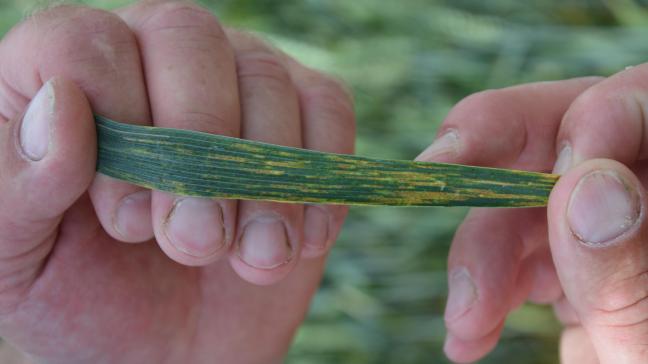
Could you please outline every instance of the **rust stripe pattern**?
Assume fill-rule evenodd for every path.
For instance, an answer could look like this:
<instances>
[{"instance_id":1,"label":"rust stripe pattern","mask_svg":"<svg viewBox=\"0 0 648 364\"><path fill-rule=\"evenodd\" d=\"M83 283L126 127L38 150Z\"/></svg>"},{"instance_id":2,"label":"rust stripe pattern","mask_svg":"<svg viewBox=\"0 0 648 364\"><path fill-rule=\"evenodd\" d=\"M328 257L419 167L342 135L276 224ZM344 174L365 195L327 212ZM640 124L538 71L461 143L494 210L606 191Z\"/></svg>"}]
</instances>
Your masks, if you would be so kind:
<instances>
[{"instance_id":1,"label":"rust stripe pattern","mask_svg":"<svg viewBox=\"0 0 648 364\"><path fill-rule=\"evenodd\" d=\"M100 173L141 186L187 196L292 202L359 205L529 207L546 205L550 191L558 179L557 175L532 172L449 164L377 159L312 151L186 130L141 126L121 123L96 115L98 143L98 160L97 169Z\"/></svg>"}]
</instances>

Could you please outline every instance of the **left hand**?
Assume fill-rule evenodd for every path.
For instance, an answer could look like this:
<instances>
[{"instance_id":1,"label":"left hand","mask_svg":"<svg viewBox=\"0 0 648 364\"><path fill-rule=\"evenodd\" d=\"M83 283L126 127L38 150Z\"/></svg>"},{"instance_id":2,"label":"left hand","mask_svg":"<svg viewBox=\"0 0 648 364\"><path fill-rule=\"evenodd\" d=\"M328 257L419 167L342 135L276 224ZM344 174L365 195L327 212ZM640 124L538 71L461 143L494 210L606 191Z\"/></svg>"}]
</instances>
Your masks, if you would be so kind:
<instances>
[{"instance_id":1,"label":"left hand","mask_svg":"<svg viewBox=\"0 0 648 364\"><path fill-rule=\"evenodd\" d=\"M304 66L254 36L223 27L211 13L187 1L143 1L113 13L81 6L58 6L33 15L7 34L0 45L0 202L0 336L38 361L65 363L263 363L281 362L317 288L327 253L339 232L347 210L343 207L189 198L140 188L94 172L96 148L92 111L119 121L196 130L330 152L352 153L354 134L353 110L350 98L338 81ZM33 146L33 156L25 152L25 145ZM23 134L19 125L30 125Z\"/></svg>"},{"instance_id":2,"label":"left hand","mask_svg":"<svg viewBox=\"0 0 648 364\"><path fill-rule=\"evenodd\" d=\"M643 64L606 78L586 78L530 84L479 93L464 99L452 110L440 129L437 141L419 156L419 160L457 163L549 172L564 174L550 196L549 209L472 209L455 235L449 258L449 295L444 318L448 330L444 350L450 359L460 362L474 361L487 354L497 343L507 314L526 300L538 303L552 303L559 318L566 326L561 343L561 358L564 363L636 363L648 361L648 312L645 273L648 269L648 230L645 217L648 148L648 121L645 117L648 109L648 64ZM638 201L622 205L625 194ZM624 188L616 188L614 181L623 181ZM604 176L598 180L587 176Z\"/></svg>"}]
</instances>

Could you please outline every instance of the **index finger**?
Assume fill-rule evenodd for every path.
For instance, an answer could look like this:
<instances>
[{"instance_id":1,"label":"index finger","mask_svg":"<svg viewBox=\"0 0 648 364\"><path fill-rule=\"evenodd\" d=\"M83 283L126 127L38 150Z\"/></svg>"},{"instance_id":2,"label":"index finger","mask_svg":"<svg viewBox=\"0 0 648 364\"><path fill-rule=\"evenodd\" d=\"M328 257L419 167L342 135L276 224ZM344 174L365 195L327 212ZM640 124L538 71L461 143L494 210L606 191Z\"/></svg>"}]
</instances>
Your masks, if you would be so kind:
<instances>
[{"instance_id":1,"label":"index finger","mask_svg":"<svg viewBox=\"0 0 648 364\"><path fill-rule=\"evenodd\" d=\"M495 211L473 210L467 220L458 231L453 240L448 262L449 280L449 294L445 317L449 335L445 346L446 354L454 360L474 360L484 355L493 348L501 331L501 324L510 310L530 292L532 281L525 278L522 267L532 264L531 258L538 247L546 241L545 213L541 210L526 210L522 211L500 210ZM600 79L585 78L564 81L535 83L480 93L466 98L451 111L440 130L440 139L418 157L419 160L437 161L545 171L550 170L555 158L554 149L556 134L564 113L577 96Z\"/></svg>"},{"instance_id":2,"label":"index finger","mask_svg":"<svg viewBox=\"0 0 648 364\"><path fill-rule=\"evenodd\" d=\"M152 115L156 126L196 130L209 133L238 137L240 132L240 114L236 67L233 53L223 29L216 17L209 11L188 1L141 2L118 11L137 36L144 68ZM236 200L209 199L186 197L153 190L151 208L155 235L159 245L172 259L186 265L208 265L227 253L235 235L237 208Z\"/></svg>"},{"instance_id":3,"label":"index finger","mask_svg":"<svg viewBox=\"0 0 648 364\"><path fill-rule=\"evenodd\" d=\"M21 110L47 79L57 76L74 81L85 93L95 113L127 122L145 124L149 122L148 104L137 43L128 26L114 14L105 11L79 6L58 6L36 14L12 30L3 40L0 52L1 58L0 113L9 118ZM139 187L102 175L97 175L90 190L96 213L104 228L111 236L124 241L142 241L152 238L149 207L150 203L149 192Z\"/></svg>"},{"instance_id":4,"label":"index finger","mask_svg":"<svg viewBox=\"0 0 648 364\"><path fill-rule=\"evenodd\" d=\"M587 77L560 81L538 82L494 90L488 90L469 96L458 103L451 111L439 129L437 140L418 156L417 160L455 163L543 171L550 171L556 156L554 151L555 139L563 116L576 97L593 85L600 81L600 77Z\"/></svg>"}]
</instances>

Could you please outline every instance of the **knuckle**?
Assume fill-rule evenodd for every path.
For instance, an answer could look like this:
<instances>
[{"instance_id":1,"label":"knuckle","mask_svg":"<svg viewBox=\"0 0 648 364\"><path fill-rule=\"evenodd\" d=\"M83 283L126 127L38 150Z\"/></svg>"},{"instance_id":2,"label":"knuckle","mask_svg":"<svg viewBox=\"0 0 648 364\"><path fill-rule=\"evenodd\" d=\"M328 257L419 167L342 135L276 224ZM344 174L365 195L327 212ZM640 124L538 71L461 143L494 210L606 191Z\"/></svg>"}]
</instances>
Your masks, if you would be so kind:
<instances>
[{"instance_id":1,"label":"knuckle","mask_svg":"<svg viewBox=\"0 0 648 364\"><path fill-rule=\"evenodd\" d=\"M626 82L629 84L617 83L611 78L584 91L571 104L562 119L557 136L558 146L568 143L585 154L603 156L612 159L629 162L644 158L646 154L645 136L643 130L647 120L646 105L648 105L648 93L636 84L636 80Z\"/></svg>"},{"instance_id":2,"label":"knuckle","mask_svg":"<svg viewBox=\"0 0 648 364\"><path fill-rule=\"evenodd\" d=\"M586 90L576 98L566 113L565 117L561 126L561 132L578 134L586 124L591 130L592 126L604 128L610 128L610 118L616 122L620 120L635 120L644 121L643 105L645 104L645 93L630 86L626 87L615 87L599 87L595 86Z\"/></svg>"},{"instance_id":3,"label":"knuckle","mask_svg":"<svg viewBox=\"0 0 648 364\"><path fill-rule=\"evenodd\" d=\"M231 136L235 136L239 134L238 124L231 123L231 119L228 119L225 115L217 113L204 111L186 110L182 110L175 118L174 121L178 124L176 125L198 131L209 132L214 130L214 126L217 125L219 130L219 134Z\"/></svg>"},{"instance_id":4,"label":"knuckle","mask_svg":"<svg viewBox=\"0 0 648 364\"><path fill-rule=\"evenodd\" d=\"M241 52L253 50L264 50L271 51L272 47L258 35L246 30L229 27L226 27L226 33L228 38L232 45L237 51Z\"/></svg>"},{"instance_id":5,"label":"knuckle","mask_svg":"<svg viewBox=\"0 0 648 364\"><path fill-rule=\"evenodd\" d=\"M484 90L468 96L461 100L453 109L454 112L460 111L464 112L473 113L473 111L477 115L489 114L501 110L502 103L506 100L505 90Z\"/></svg>"},{"instance_id":6,"label":"knuckle","mask_svg":"<svg viewBox=\"0 0 648 364\"><path fill-rule=\"evenodd\" d=\"M353 98L352 94L351 89L345 82L333 76L329 75L325 75L319 72L315 72L319 78L315 83L315 88L322 90L322 92L329 96L331 96L338 100L343 101L349 106L353 104Z\"/></svg>"},{"instance_id":7,"label":"knuckle","mask_svg":"<svg viewBox=\"0 0 648 364\"><path fill-rule=\"evenodd\" d=\"M17 308L27 297L32 284L38 273L38 267L29 266L29 262L35 259L43 259L48 253L52 246L53 241L38 245L18 256L10 258L4 257L0 258L2 263L0 270L0 316L14 312Z\"/></svg>"},{"instance_id":8,"label":"knuckle","mask_svg":"<svg viewBox=\"0 0 648 364\"><path fill-rule=\"evenodd\" d=\"M152 5L151 14L143 24L142 29L149 31L177 31L192 34L199 41L209 38L222 42L226 40L225 31L216 16L208 10L189 1L174 1Z\"/></svg>"},{"instance_id":9,"label":"knuckle","mask_svg":"<svg viewBox=\"0 0 648 364\"><path fill-rule=\"evenodd\" d=\"M584 92L576 98L570 107L566 114L565 119L566 122L561 125L564 128L562 129L571 127L571 125L579 122L585 114L589 112L593 107L598 109L597 105L601 102L601 96L602 96L598 90L594 89L589 89Z\"/></svg>"},{"instance_id":10,"label":"knuckle","mask_svg":"<svg viewBox=\"0 0 648 364\"><path fill-rule=\"evenodd\" d=\"M63 36L63 39L68 39L89 41L94 39L98 36L105 36L112 40L121 41L126 39L131 40L132 38L129 27L116 15L107 11L85 7L77 6L63 6L48 10L50 11L41 15L41 17L51 16L53 18L51 31L53 37L59 37Z\"/></svg>"},{"instance_id":11,"label":"knuckle","mask_svg":"<svg viewBox=\"0 0 648 364\"><path fill-rule=\"evenodd\" d=\"M592 306L596 314L595 316L598 324L613 327L628 327L643 323L648 319L648 272L643 272L621 280L616 273L607 279L611 283L605 282L601 282L605 288L598 294L594 295Z\"/></svg>"},{"instance_id":12,"label":"knuckle","mask_svg":"<svg viewBox=\"0 0 648 364\"><path fill-rule=\"evenodd\" d=\"M332 116L331 119L345 124L345 127L355 130L355 119L352 94L347 86L340 80L330 76L316 72L315 81L302 90L302 98L305 105L307 106L312 103L317 103L320 109Z\"/></svg>"},{"instance_id":13,"label":"knuckle","mask_svg":"<svg viewBox=\"0 0 648 364\"><path fill-rule=\"evenodd\" d=\"M601 118L600 115L611 116L623 116L627 119L629 115L637 119L643 119L642 106L645 102L645 93L641 90L629 85L610 85L599 84L586 90L577 97L570 106L565 116L564 123L564 128L577 130L585 124L589 124L592 122L600 123L607 118Z\"/></svg>"},{"instance_id":14,"label":"knuckle","mask_svg":"<svg viewBox=\"0 0 648 364\"><path fill-rule=\"evenodd\" d=\"M517 103L515 91L510 89L496 89L483 91L470 95L462 100L451 110L440 128L441 132L451 129L457 129L463 139L461 152L465 158L470 158L470 163L487 163L493 166L514 165L527 149L530 140L529 131L530 119ZM500 142L507 139L508 143Z\"/></svg>"},{"instance_id":15,"label":"knuckle","mask_svg":"<svg viewBox=\"0 0 648 364\"><path fill-rule=\"evenodd\" d=\"M266 51L257 51L239 53L236 58L238 77L243 86L247 83L252 83L257 87L261 85L266 88L277 91L282 92L293 88L292 80L281 59L276 55Z\"/></svg>"},{"instance_id":16,"label":"knuckle","mask_svg":"<svg viewBox=\"0 0 648 364\"><path fill-rule=\"evenodd\" d=\"M106 11L83 7L61 6L40 14L37 21L43 21L43 18L50 18L52 24L45 43L46 55L74 63L90 63L99 68L113 64L117 55L124 52L136 51L134 38L129 28L118 16Z\"/></svg>"}]
</instances>

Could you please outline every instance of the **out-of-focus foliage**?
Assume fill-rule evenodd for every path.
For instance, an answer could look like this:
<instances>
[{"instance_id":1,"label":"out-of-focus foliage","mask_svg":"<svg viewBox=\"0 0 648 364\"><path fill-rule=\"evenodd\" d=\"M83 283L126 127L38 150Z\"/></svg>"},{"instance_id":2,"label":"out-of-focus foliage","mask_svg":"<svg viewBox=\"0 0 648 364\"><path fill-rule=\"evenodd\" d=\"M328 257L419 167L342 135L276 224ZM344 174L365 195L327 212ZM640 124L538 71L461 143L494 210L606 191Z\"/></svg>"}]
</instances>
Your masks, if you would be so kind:
<instances>
[{"instance_id":1,"label":"out-of-focus foliage","mask_svg":"<svg viewBox=\"0 0 648 364\"><path fill-rule=\"evenodd\" d=\"M414 0L392 1L370 0L204 0L206 4L227 24L263 33L280 47L305 63L332 73L347 81L356 95L358 122L358 153L375 157L412 158L432 140L437 127L454 103L472 92L525 82L568 78L585 75L607 75L648 60L648 11L642 2L630 0L563 0L530 2L511 0L474 1L464 0ZM353 208L336 248L331 254L326 275L307 320L299 332L288 359L289 363L446 363L442 351L444 329L442 316L446 290L446 259L450 240L465 211L461 209L417 208ZM557 361L558 325L547 308L527 305L515 312L507 321L501 343L482 363L552 363ZM5 31L35 5L35 0L5 0L0 5L0 29ZM86 4L108 8L129 4L129 0L87 0Z\"/></svg>"}]
</instances>

